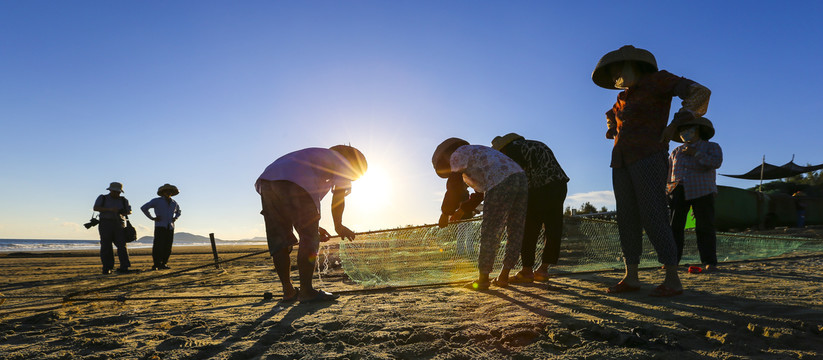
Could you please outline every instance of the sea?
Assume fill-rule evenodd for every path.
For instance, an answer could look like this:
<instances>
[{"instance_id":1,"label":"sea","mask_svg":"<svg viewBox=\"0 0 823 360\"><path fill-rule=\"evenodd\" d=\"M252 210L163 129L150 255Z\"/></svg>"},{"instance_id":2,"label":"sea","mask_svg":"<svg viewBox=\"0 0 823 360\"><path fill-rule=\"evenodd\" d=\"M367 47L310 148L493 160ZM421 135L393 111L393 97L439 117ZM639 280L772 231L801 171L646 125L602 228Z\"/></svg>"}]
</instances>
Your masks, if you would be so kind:
<instances>
[{"instance_id":1,"label":"sea","mask_svg":"<svg viewBox=\"0 0 823 360\"><path fill-rule=\"evenodd\" d=\"M42 252L53 251L76 250L100 250L100 240L63 240L41 239L0 239L0 253L21 252ZM247 241L241 240L236 241L222 240L215 241L219 245L233 244L236 245L266 245L266 241L259 241L251 240ZM128 244L128 248L132 249L141 248L152 248L152 240L140 239ZM175 241L173 246L210 246L210 241Z\"/></svg>"}]
</instances>

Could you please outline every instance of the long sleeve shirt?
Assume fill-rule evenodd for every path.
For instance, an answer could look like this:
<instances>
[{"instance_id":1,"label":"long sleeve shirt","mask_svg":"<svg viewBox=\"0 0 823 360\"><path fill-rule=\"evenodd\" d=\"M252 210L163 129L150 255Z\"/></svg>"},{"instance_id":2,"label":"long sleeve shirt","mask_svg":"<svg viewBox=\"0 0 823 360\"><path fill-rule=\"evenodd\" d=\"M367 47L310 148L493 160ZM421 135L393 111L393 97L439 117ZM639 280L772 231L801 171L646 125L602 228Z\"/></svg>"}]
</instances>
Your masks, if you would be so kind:
<instances>
[{"instance_id":1,"label":"long sleeve shirt","mask_svg":"<svg viewBox=\"0 0 823 360\"><path fill-rule=\"evenodd\" d=\"M443 214L452 214L459 207L465 210L474 208L484 199L479 195L470 196L468 200L462 203L468 186L472 187L477 193L483 193L490 190L509 176L524 171L516 162L497 150L481 145L465 145L456 149L450 158L451 174L447 181L447 190L440 208Z\"/></svg>"},{"instance_id":2,"label":"long sleeve shirt","mask_svg":"<svg viewBox=\"0 0 823 360\"><path fill-rule=\"evenodd\" d=\"M504 147L501 151L521 166L526 173L528 180L528 185L530 189L540 187L550 183L559 182L567 183L569 178L564 171L555 157L551 149L545 144L539 141L531 140L515 140Z\"/></svg>"},{"instance_id":3,"label":"long sleeve shirt","mask_svg":"<svg viewBox=\"0 0 823 360\"><path fill-rule=\"evenodd\" d=\"M674 149L669 158L669 175L667 189L670 194L679 185L683 185L685 200L692 200L713 193L717 193L716 178L716 171L722 164L722 149L717 143L701 140L691 144L684 144ZM698 150L695 155L688 155L683 152L688 147Z\"/></svg>"},{"instance_id":4,"label":"long sleeve shirt","mask_svg":"<svg viewBox=\"0 0 823 360\"><path fill-rule=\"evenodd\" d=\"M664 70L643 77L637 84L619 93L616 103L606 114L609 131L607 137L614 138L614 147L612 152L611 167L615 168L624 167L655 153L668 150L668 141L662 141L663 132L667 125L673 96L683 98L682 107L690 111L696 116L701 116L706 113L711 92L705 87L691 80L671 74Z\"/></svg>"},{"instance_id":5,"label":"long sleeve shirt","mask_svg":"<svg viewBox=\"0 0 823 360\"><path fill-rule=\"evenodd\" d=\"M142 206L141 205L141 210L150 220L152 217L148 210L153 208L155 221L155 227L162 227L172 229L174 228L174 221L180 217L181 213L180 207L174 199L161 197L158 197L151 200Z\"/></svg>"}]
</instances>

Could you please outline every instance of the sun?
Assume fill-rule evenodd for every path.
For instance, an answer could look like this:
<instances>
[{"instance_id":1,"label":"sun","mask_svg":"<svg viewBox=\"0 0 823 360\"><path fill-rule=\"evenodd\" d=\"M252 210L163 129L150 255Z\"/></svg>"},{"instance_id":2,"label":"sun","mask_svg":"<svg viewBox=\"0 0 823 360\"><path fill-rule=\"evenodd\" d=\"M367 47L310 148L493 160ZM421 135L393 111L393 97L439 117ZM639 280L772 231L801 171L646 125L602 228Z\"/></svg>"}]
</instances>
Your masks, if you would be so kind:
<instances>
[{"instance_id":1,"label":"sun","mask_svg":"<svg viewBox=\"0 0 823 360\"><path fill-rule=\"evenodd\" d=\"M386 206L390 202L391 198L392 186L390 178L386 173L379 168L374 168L370 167L366 173L359 179L352 183L352 193L348 196L354 204L355 200L360 208L361 207L373 210L378 210Z\"/></svg>"}]
</instances>

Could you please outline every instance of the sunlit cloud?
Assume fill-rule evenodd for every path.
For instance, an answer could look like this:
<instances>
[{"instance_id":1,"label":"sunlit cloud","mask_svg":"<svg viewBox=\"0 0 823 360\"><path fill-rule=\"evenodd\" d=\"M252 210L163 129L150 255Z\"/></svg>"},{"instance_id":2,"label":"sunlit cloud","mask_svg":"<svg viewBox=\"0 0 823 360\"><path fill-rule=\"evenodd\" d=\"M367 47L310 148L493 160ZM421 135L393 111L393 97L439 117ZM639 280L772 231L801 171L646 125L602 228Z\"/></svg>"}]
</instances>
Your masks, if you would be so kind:
<instances>
[{"instance_id":1,"label":"sunlit cloud","mask_svg":"<svg viewBox=\"0 0 823 360\"><path fill-rule=\"evenodd\" d=\"M578 193L567 196L564 207L580 208L581 205L588 202L595 206L598 210L604 206L611 210L616 210L616 204L613 191L591 191L593 192Z\"/></svg>"}]
</instances>

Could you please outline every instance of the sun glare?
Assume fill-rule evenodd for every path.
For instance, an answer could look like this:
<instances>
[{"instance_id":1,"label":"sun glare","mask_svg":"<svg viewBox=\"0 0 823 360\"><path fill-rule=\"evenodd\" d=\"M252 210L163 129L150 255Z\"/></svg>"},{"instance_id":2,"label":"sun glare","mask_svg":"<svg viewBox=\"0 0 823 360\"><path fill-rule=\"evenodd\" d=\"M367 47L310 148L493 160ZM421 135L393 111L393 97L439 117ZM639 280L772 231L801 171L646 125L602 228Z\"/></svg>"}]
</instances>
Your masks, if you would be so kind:
<instances>
[{"instance_id":1,"label":"sun glare","mask_svg":"<svg viewBox=\"0 0 823 360\"><path fill-rule=\"evenodd\" d=\"M391 194L392 189L390 179L387 174L380 169L370 167L366 173L359 179L352 183L352 192L349 196L352 202L357 202L359 207L372 210L378 210L387 205L392 197Z\"/></svg>"}]
</instances>

